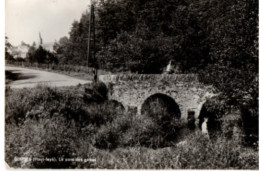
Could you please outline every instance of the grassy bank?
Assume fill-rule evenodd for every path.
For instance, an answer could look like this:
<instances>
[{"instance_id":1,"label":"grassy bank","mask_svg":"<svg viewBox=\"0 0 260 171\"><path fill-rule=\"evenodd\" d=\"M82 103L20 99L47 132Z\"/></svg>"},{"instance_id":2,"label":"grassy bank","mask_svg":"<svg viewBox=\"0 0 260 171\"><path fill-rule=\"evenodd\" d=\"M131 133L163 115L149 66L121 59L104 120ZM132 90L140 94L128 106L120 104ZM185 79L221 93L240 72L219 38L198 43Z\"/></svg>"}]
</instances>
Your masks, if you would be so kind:
<instances>
[{"instance_id":1,"label":"grassy bank","mask_svg":"<svg viewBox=\"0 0 260 171\"><path fill-rule=\"evenodd\" d=\"M57 89L39 86L32 89L26 89L18 90L6 89L5 120L6 120L5 131L5 160L11 167L18 168L98 168L121 169L258 169L258 151L243 146L231 139L227 139L220 135L216 140L210 141L202 135L199 130L189 130L184 123L175 124L171 125L171 131L168 132L161 127L161 121L146 115L137 115L134 113L125 113L123 109L112 101L107 100L94 102L95 91L90 94L91 90L101 90L94 87L89 87L87 92L83 86L62 88ZM164 138L170 134L173 138Z\"/></svg>"}]
</instances>

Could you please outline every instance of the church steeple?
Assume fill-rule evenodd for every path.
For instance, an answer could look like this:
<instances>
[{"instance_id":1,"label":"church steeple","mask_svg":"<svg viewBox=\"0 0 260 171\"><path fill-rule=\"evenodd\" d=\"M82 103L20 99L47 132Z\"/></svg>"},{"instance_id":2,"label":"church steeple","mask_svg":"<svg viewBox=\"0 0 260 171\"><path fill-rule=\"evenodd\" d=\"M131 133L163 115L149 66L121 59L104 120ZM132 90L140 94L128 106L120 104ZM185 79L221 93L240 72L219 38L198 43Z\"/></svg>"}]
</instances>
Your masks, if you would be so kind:
<instances>
[{"instance_id":1,"label":"church steeple","mask_svg":"<svg viewBox=\"0 0 260 171\"><path fill-rule=\"evenodd\" d=\"M43 42L40 31L39 33L39 46L42 46Z\"/></svg>"}]
</instances>

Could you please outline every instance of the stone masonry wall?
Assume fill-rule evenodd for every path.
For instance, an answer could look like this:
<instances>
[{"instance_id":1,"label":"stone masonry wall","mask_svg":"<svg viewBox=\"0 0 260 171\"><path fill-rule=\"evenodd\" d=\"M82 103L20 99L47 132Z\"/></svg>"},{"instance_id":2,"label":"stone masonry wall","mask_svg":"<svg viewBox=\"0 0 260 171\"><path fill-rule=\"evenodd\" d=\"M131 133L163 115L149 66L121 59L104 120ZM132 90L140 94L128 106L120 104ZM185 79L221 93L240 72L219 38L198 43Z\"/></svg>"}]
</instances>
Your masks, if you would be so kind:
<instances>
[{"instance_id":1,"label":"stone masonry wall","mask_svg":"<svg viewBox=\"0 0 260 171\"><path fill-rule=\"evenodd\" d=\"M138 114L141 114L141 110L142 106L146 99L152 95L159 93L167 95L175 100L175 101L179 106L181 113L181 118L186 120L188 111L194 111L196 119L199 115L200 111L203 104L206 100L214 95L212 91L212 87L204 85L198 82L197 75L193 74L189 75L185 74L164 74L166 75L156 74L143 75L141 74L132 74L130 75L100 75L99 79L107 84L109 88L109 98L117 101L123 104L126 109L136 107Z\"/></svg>"}]
</instances>

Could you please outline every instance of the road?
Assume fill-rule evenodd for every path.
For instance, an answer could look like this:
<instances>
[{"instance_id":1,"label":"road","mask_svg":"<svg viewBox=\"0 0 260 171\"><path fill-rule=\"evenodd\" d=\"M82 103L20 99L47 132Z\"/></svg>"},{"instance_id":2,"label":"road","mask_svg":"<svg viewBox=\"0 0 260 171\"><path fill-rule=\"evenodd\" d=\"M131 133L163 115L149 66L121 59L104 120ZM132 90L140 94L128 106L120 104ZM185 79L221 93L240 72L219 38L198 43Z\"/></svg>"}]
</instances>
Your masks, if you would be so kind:
<instances>
[{"instance_id":1,"label":"road","mask_svg":"<svg viewBox=\"0 0 260 171\"><path fill-rule=\"evenodd\" d=\"M53 87L73 86L75 86L79 84L83 84L90 83L93 81L83 80L64 75L61 74L44 71L17 67L6 66L4 70L9 71L17 75L17 80L11 82L9 85L12 88L29 88L34 87L38 85L45 85Z\"/></svg>"}]
</instances>

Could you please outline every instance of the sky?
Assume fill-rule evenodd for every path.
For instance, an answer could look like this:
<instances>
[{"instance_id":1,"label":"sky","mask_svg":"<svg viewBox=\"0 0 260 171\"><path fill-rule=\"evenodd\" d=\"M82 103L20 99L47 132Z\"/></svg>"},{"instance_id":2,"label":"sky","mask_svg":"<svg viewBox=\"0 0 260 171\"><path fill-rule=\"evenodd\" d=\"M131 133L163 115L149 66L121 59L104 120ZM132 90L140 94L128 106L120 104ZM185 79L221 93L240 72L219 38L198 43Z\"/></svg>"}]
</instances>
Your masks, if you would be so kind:
<instances>
[{"instance_id":1,"label":"sky","mask_svg":"<svg viewBox=\"0 0 260 171\"><path fill-rule=\"evenodd\" d=\"M39 42L39 31L44 43L52 42L57 41L64 36L68 36L71 27L74 20L79 20L82 14L89 8L90 0L5 0L5 35L7 36L10 43L15 46L19 44L23 41L26 43L31 44L35 41L36 43Z\"/></svg>"}]
</instances>

